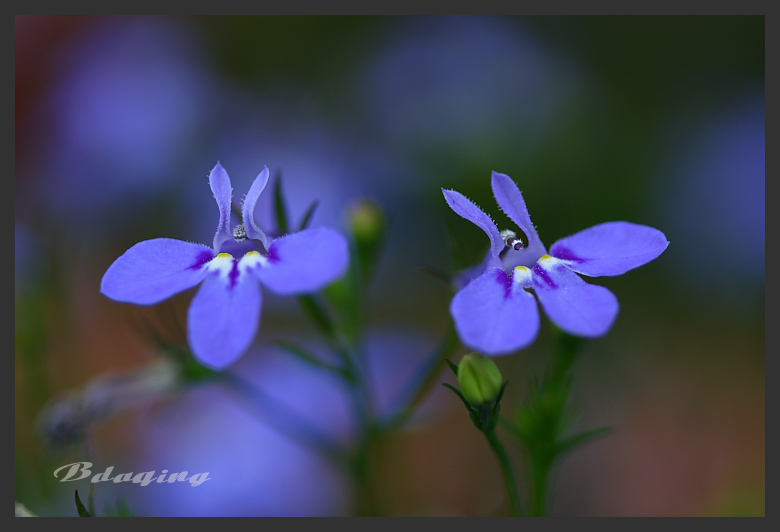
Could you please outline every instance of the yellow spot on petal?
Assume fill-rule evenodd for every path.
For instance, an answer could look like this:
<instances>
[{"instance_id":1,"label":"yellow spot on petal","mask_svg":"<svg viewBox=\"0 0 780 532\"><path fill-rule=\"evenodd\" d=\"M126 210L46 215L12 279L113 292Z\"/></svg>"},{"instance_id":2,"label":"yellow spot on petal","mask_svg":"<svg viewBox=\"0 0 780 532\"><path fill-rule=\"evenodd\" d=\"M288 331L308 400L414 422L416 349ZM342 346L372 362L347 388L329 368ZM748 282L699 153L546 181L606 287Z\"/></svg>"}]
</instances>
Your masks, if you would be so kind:
<instances>
[{"instance_id":1,"label":"yellow spot on petal","mask_svg":"<svg viewBox=\"0 0 780 532\"><path fill-rule=\"evenodd\" d=\"M231 254L227 253L220 253L214 258L229 259L233 259L233 257Z\"/></svg>"},{"instance_id":2,"label":"yellow spot on petal","mask_svg":"<svg viewBox=\"0 0 780 532\"><path fill-rule=\"evenodd\" d=\"M524 285L530 282L532 278L532 271L526 266L519 265L514 268L513 279L514 282L519 284Z\"/></svg>"},{"instance_id":3,"label":"yellow spot on petal","mask_svg":"<svg viewBox=\"0 0 780 532\"><path fill-rule=\"evenodd\" d=\"M548 254L546 254L544 255L538 259L540 261L552 259L554 258Z\"/></svg>"},{"instance_id":4,"label":"yellow spot on petal","mask_svg":"<svg viewBox=\"0 0 780 532\"><path fill-rule=\"evenodd\" d=\"M248 251L242 258L239 262L239 269L243 272L251 268L253 268L259 265L263 265L267 263L268 259L261 254L257 251Z\"/></svg>"}]
</instances>

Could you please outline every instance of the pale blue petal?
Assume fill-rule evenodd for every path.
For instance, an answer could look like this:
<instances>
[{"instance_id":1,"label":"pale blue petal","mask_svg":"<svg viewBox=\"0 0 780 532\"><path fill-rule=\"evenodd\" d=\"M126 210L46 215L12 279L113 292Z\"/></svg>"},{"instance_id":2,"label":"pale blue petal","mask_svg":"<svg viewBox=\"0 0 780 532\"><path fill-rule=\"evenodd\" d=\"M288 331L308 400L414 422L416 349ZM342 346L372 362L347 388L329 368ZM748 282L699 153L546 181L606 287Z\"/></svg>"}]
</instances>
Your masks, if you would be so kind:
<instances>
[{"instance_id":1,"label":"pale blue petal","mask_svg":"<svg viewBox=\"0 0 780 532\"><path fill-rule=\"evenodd\" d=\"M228 240L232 240L231 225L231 218L232 188L229 176L219 162L215 166L211 171L209 177L209 183L217 203L219 210L219 223L218 228L213 240L213 250L218 253L223 243Z\"/></svg>"},{"instance_id":2,"label":"pale blue petal","mask_svg":"<svg viewBox=\"0 0 780 532\"><path fill-rule=\"evenodd\" d=\"M615 295L605 287L589 284L572 271L561 261L554 258L543 258L533 269L533 284L535 292L547 315L563 330L573 335L589 337L598 337L607 333L616 319L619 309L619 304Z\"/></svg>"},{"instance_id":3,"label":"pale blue petal","mask_svg":"<svg viewBox=\"0 0 780 532\"><path fill-rule=\"evenodd\" d=\"M535 260L547 252L532 222L522 194L514 181L508 175L492 172L492 187L494 195L500 207L505 213L526 235L528 242L524 242L525 248L523 252L528 255L533 255Z\"/></svg>"},{"instance_id":4,"label":"pale blue petal","mask_svg":"<svg viewBox=\"0 0 780 532\"><path fill-rule=\"evenodd\" d=\"M259 325L262 297L259 283L253 276L239 273L234 262L234 270L229 276L217 271L210 272L192 301L188 313L188 340L196 358L205 365L217 369L222 369L236 361L247 349L255 338Z\"/></svg>"},{"instance_id":5,"label":"pale blue petal","mask_svg":"<svg viewBox=\"0 0 780 532\"><path fill-rule=\"evenodd\" d=\"M488 267L496 267L501 265L499 255L504 248L505 244L493 220L470 200L460 193L456 191L442 189L445 199L454 212L478 226L487 234L490 240L489 262Z\"/></svg>"},{"instance_id":6,"label":"pale blue petal","mask_svg":"<svg viewBox=\"0 0 780 532\"><path fill-rule=\"evenodd\" d=\"M579 273L590 276L616 276L654 260L666 249L669 243L662 232L652 227L620 221L599 224L556 242L551 248L551 253L554 257L566 260L570 269Z\"/></svg>"},{"instance_id":7,"label":"pale blue petal","mask_svg":"<svg viewBox=\"0 0 780 532\"><path fill-rule=\"evenodd\" d=\"M269 179L269 171L266 166L256 178L251 186L249 191L244 199L242 207L242 214L243 222L248 238L261 241L267 251L269 244L266 234L256 225L254 218L254 212L257 201L264 189Z\"/></svg>"},{"instance_id":8,"label":"pale blue petal","mask_svg":"<svg viewBox=\"0 0 780 532\"><path fill-rule=\"evenodd\" d=\"M332 229L323 227L301 231L285 236L273 241L270 246L267 258L256 268L252 270L262 282L272 290L280 294L300 294L316 292L343 276L349 264L349 254L347 240L342 234Z\"/></svg>"},{"instance_id":9,"label":"pale blue petal","mask_svg":"<svg viewBox=\"0 0 780 532\"><path fill-rule=\"evenodd\" d=\"M101 293L117 301L142 305L151 305L164 300L199 283L206 275L206 265L214 256L213 251L207 246L166 238L159 238L138 243L129 249L112 264L105 273L101 282Z\"/></svg>"},{"instance_id":10,"label":"pale blue petal","mask_svg":"<svg viewBox=\"0 0 780 532\"><path fill-rule=\"evenodd\" d=\"M457 293L451 303L450 310L463 345L488 355L499 355L508 354L523 348L532 343L538 333L540 321L538 306L533 295L512 282L509 276L499 267L486 272Z\"/></svg>"}]
</instances>

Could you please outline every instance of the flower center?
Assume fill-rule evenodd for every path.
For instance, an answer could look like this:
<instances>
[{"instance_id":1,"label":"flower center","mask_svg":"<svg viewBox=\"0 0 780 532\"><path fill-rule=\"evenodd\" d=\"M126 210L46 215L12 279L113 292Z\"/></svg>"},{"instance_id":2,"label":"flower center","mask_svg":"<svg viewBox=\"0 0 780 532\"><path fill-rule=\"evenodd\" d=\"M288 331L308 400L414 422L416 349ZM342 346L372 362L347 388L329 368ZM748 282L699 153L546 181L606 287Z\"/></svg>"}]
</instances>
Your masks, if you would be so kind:
<instances>
[{"instance_id":1,"label":"flower center","mask_svg":"<svg viewBox=\"0 0 780 532\"><path fill-rule=\"evenodd\" d=\"M544 251L538 242L532 242L527 234L522 236L529 239L525 242L519 237L515 231L505 229L499 233L504 243L504 248L499 254L504 269L506 273L512 275L515 267L520 266L533 267Z\"/></svg>"},{"instance_id":2,"label":"flower center","mask_svg":"<svg viewBox=\"0 0 780 532\"><path fill-rule=\"evenodd\" d=\"M239 224L233 228L233 237L236 242L241 242L247 239L247 234L246 229L243 223Z\"/></svg>"},{"instance_id":3,"label":"flower center","mask_svg":"<svg viewBox=\"0 0 780 532\"><path fill-rule=\"evenodd\" d=\"M502 231L501 230L500 235L503 240L505 245L504 249L501 253L506 253L510 248L516 251L520 251L524 246L522 240L518 238L516 233L511 230L506 229Z\"/></svg>"},{"instance_id":4,"label":"flower center","mask_svg":"<svg viewBox=\"0 0 780 532\"><path fill-rule=\"evenodd\" d=\"M209 262L207 267L210 271L217 272L224 278L234 281L239 275L244 273L249 269L264 265L268 262L268 258L264 256L259 252L254 250L245 253L240 260L236 260L234 256L229 253L220 253Z\"/></svg>"}]
</instances>

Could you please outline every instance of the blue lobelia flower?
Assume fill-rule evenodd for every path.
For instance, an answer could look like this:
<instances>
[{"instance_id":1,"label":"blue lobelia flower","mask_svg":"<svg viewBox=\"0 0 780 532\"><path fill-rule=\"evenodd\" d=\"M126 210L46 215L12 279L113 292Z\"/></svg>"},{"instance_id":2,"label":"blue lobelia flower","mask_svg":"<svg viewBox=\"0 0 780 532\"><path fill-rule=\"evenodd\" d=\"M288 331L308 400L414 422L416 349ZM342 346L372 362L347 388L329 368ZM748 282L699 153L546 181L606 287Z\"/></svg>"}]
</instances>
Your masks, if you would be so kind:
<instances>
[{"instance_id":1,"label":"blue lobelia flower","mask_svg":"<svg viewBox=\"0 0 780 532\"><path fill-rule=\"evenodd\" d=\"M616 318L619 308L617 297L607 288L586 283L578 274L592 277L621 275L658 257L670 244L662 232L650 227L622 221L602 223L558 241L547 251L532 223L521 192L509 176L492 172L492 188L498 204L527 237L527 244L510 229L500 232L491 218L462 194L451 190L443 190L446 201L456 213L480 227L490 237L490 249L484 263L466 274L466 285L459 290L451 302L450 310L463 344L488 355L502 355L524 348L534 341L540 326L537 298L550 319L566 332L576 336L598 337L607 333Z\"/></svg>"},{"instance_id":2,"label":"blue lobelia flower","mask_svg":"<svg viewBox=\"0 0 780 532\"><path fill-rule=\"evenodd\" d=\"M261 314L262 296L259 281L276 293L287 295L316 292L345 274L349 261L348 244L343 235L330 228L313 228L271 239L255 223L253 213L256 203L268 180L269 174L267 167L258 175L244 199L242 207L243 222L231 230L232 186L227 172L218 162L209 175L209 182L219 209L219 223L212 247L168 238L159 238L140 242L129 249L110 266L102 279L101 292L114 300L141 305L155 304L202 282L202 286L192 300L188 313L188 339L196 358L210 367L221 369L237 360L249 346L256 335Z\"/></svg>"}]
</instances>

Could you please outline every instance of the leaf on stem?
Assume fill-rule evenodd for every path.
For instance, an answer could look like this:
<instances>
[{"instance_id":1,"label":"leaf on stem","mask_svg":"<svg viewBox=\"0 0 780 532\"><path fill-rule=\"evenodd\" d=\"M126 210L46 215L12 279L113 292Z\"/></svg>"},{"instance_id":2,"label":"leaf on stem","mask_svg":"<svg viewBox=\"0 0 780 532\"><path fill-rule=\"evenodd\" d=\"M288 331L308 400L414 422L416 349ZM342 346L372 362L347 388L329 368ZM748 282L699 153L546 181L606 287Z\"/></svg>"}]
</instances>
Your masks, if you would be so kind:
<instances>
[{"instance_id":1,"label":"leaf on stem","mask_svg":"<svg viewBox=\"0 0 780 532\"><path fill-rule=\"evenodd\" d=\"M314 213L319 204L319 200L314 200L305 212L298 227L298 231L302 231L307 228Z\"/></svg>"},{"instance_id":2,"label":"leaf on stem","mask_svg":"<svg viewBox=\"0 0 780 532\"><path fill-rule=\"evenodd\" d=\"M453 372L456 377L458 376L458 365L454 363L450 360L449 359L445 359L445 360L449 367Z\"/></svg>"},{"instance_id":3,"label":"leaf on stem","mask_svg":"<svg viewBox=\"0 0 780 532\"><path fill-rule=\"evenodd\" d=\"M280 234L287 234L289 230L289 222L288 224L289 217L285 205L282 188L282 177L280 171L276 177L274 189L275 207L275 211L277 227Z\"/></svg>"},{"instance_id":4,"label":"leaf on stem","mask_svg":"<svg viewBox=\"0 0 780 532\"><path fill-rule=\"evenodd\" d=\"M559 457L600 437L610 434L614 430L610 427L601 427L582 432L562 439L557 442L555 448L555 454Z\"/></svg>"},{"instance_id":5,"label":"leaf on stem","mask_svg":"<svg viewBox=\"0 0 780 532\"><path fill-rule=\"evenodd\" d=\"M93 517L83 504L79 496L78 490L75 490L75 501L78 512L79 517Z\"/></svg>"},{"instance_id":6,"label":"leaf on stem","mask_svg":"<svg viewBox=\"0 0 780 532\"><path fill-rule=\"evenodd\" d=\"M272 342L298 358L310 364L339 374L343 376L348 376L347 370L343 368L330 363L323 360L319 357L303 347L295 343L284 340L273 340Z\"/></svg>"}]
</instances>

